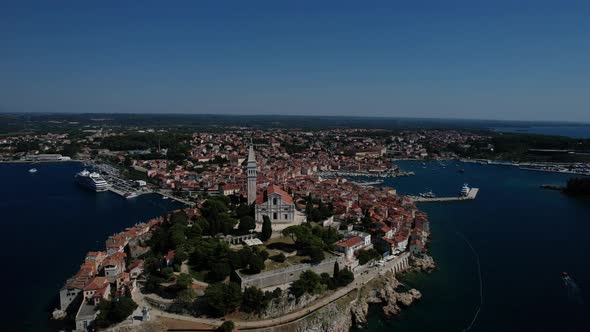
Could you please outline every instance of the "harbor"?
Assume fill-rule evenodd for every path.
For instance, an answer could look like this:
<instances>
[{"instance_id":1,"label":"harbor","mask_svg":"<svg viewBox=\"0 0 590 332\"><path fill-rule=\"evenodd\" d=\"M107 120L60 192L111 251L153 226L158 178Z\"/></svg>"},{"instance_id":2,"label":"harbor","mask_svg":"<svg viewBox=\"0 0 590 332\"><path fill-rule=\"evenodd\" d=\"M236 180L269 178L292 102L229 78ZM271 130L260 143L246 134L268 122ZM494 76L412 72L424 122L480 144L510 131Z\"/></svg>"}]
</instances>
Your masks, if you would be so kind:
<instances>
[{"instance_id":1,"label":"harbor","mask_svg":"<svg viewBox=\"0 0 590 332\"><path fill-rule=\"evenodd\" d=\"M102 178L106 181L107 185L106 190L107 190L127 199L131 199L141 195L157 193L161 195L163 199L170 199L191 206L195 206L194 202L176 196L169 190L159 189L154 187L152 188L145 183L145 181L138 181L128 180L122 177L118 169L112 165L101 163L102 164L94 163L86 163L85 166L95 169L99 172Z\"/></svg>"},{"instance_id":2,"label":"harbor","mask_svg":"<svg viewBox=\"0 0 590 332\"><path fill-rule=\"evenodd\" d=\"M442 202L457 201L474 200L479 192L479 188L470 188L466 195L455 196L445 197L431 197L411 196L407 196L413 201L418 203L431 202Z\"/></svg>"}]
</instances>

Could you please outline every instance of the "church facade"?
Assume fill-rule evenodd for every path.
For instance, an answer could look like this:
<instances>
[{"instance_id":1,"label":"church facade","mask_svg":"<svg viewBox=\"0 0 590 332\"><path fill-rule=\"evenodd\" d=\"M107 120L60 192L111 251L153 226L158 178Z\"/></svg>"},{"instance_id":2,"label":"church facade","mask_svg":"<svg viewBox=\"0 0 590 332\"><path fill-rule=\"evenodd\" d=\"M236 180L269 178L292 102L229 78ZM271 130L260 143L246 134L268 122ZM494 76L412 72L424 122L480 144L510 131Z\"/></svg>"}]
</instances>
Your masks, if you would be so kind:
<instances>
[{"instance_id":1,"label":"church facade","mask_svg":"<svg viewBox=\"0 0 590 332\"><path fill-rule=\"evenodd\" d=\"M255 219L257 223L262 224L264 215L269 217L274 229L280 224L292 224L295 220L296 209L291 196L276 185L269 185L265 192L258 194L255 207Z\"/></svg>"}]
</instances>

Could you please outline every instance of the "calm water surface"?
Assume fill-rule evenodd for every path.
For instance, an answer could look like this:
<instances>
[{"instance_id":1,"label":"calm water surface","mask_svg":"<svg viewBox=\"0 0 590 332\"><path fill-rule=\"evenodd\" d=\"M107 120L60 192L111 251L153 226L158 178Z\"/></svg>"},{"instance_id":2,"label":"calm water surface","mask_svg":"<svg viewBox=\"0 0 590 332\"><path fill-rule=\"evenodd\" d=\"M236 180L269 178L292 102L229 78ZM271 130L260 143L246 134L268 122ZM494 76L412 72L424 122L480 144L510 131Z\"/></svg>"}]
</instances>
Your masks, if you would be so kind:
<instances>
[{"instance_id":1,"label":"calm water surface","mask_svg":"<svg viewBox=\"0 0 590 332\"><path fill-rule=\"evenodd\" d=\"M464 182L481 189L475 201L444 203L423 203L418 207L429 214L432 233L431 252L440 268L431 275L415 274L403 278L408 285L418 288L423 294L423 299L393 320L387 320L382 317L379 307L372 307L367 331L461 331L470 324L479 302L479 282L475 257L462 237L466 237L479 254L482 268L484 302L479 316L471 331L509 331L586 330L590 324L590 317L588 308L590 281L590 242L588 238L590 230L590 200L570 198L555 191L539 189L540 184L563 184L569 175L519 170L512 167L445 162L444 168L436 161L423 166L417 162L398 162L403 169L416 171L416 176L388 180L387 184L396 188L401 193L418 193L431 188L438 196L455 195ZM579 286L579 293L565 288L560 276L562 271L568 271ZM457 168L464 168L466 173L459 173Z\"/></svg>"},{"instance_id":2,"label":"calm water surface","mask_svg":"<svg viewBox=\"0 0 590 332\"><path fill-rule=\"evenodd\" d=\"M109 192L95 193L79 187L73 180L73 175L81 169L79 163L44 163L35 165L25 164L0 164L0 202L2 239L0 283L3 287L3 298L1 310L3 331L55 331L60 327L48 319L51 312L57 305L57 295L67 278L74 274L82 262L86 252L104 248L104 242L108 236L138 222L145 221L182 206L170 200L162 200L159 195L149 195L127 200ZM33 166L39 171L33 175L27 171Z\"/></svg>"},{"instance_id":3,"label":"calm water surface","mask_svg":"<svg viewBox=\"0 0 590 332\"><path fill-rule=\"evenodd\" d=\"M560 125L562 126L557 125L555 126L542 126L514 127L499 127L491 128L495 131L501 132L520 133L535 134L550 135L565 136L575 138L590 138L590 125L570 126Z\"/></svg>"}]
</instances>

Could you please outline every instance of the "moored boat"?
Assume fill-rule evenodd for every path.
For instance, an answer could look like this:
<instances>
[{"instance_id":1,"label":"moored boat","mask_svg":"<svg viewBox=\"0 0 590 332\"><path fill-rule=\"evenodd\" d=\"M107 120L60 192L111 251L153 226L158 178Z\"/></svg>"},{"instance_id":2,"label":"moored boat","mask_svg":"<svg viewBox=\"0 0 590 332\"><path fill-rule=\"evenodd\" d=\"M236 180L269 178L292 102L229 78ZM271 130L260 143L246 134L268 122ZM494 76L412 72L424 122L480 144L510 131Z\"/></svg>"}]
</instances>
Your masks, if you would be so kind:
<instances>
[{"instance_id":1,"label":"moored boat","mask_svg":"<svg viewBox=\"0 0 590 332\"><path fill-rule=\"evenodd\" d=\"M468 195L470 191L470 189L468 185L466 184L464 184L461 189L460 194L460 195L464 197L468 196Z\"/></svg>"},{"instance_id":2,"label":"moored boat","mask_svg":"<svg viewBox=\"0 0 590 332\"><path fill-rule=\"evenodd\" d=\"M102 178L100 174L96 172L91 172L84 170L75 175L75 179L77 183L89 189L98 192L108 191L109 186L108 182Z\"/></svg>"}]
</instances>

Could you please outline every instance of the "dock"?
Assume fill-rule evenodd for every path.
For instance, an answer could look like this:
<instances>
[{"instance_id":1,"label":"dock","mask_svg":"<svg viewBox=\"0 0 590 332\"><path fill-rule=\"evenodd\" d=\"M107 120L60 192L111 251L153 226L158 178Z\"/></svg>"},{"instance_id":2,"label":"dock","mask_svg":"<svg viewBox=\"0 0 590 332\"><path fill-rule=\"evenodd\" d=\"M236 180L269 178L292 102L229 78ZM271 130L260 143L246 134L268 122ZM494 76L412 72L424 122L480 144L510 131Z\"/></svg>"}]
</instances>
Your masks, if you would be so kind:
<instances>
[{"instance_id":1,"label":"dock","mask_svg":"<svg viewBox=\"0 0 590 332\"><path fill-rule=\"evenodd\" d=\"M168 198L182 203L192 207L195 206L195 202L190 201L173 195L169 192L167 192L163 190L159 190L154 192L155 193L157 193L163 196L164 197L168 197Z\"/></svg>"},{"instance_id":2,"label":"dock","mask_svg":"<svg viewBox=\"0 0 590 332\"><path fill-rule=\"evenodd\" d=\"M418 203L431 202L442 202L457 201L474 200L479 192L479 188L471 188L466 196L443 197L436 197L430 198L415 196L407 196L413 201Z\"/></svg>"}]
</instances>

